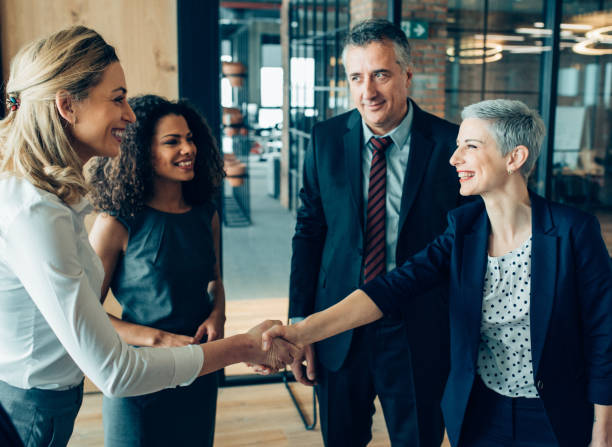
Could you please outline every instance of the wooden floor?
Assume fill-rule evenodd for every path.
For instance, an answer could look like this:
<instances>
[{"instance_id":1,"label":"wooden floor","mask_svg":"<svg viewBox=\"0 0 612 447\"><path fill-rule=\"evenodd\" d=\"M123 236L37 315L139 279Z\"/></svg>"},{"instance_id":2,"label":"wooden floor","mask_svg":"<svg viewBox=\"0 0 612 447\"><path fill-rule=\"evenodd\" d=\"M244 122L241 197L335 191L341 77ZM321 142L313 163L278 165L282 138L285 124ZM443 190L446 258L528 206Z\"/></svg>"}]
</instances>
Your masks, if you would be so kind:
<instances>
[{"instance_id":1,"label":"wooden floor","mask_svg":"<svg viewBox=\"0 0 612 447\"><path fill-rule=\"evenodd\" d=\"M283 384L272 384L241 387L222 388L219 393L215 440L215 446L222 447L262 446L271 447L314 447L322 446L319 422L313 431L306 431ZM83 405L76 422L75 429L68 447L100 447L104 446L101 412L101 393L92 393L85 396ZM373 426L373 438L369 446L374 447L381 447L390 445L379 403L377 400ZM295 383L290 385L307 413L308 420L312 422L312 393L311 389ZM448 447L449 443L445 441L442 447Z\"/></svg>"},{"instance_id":2,"label":"wooden floor","mask_svg":"<svg viewBox=\"0 0 612 447\"><path fill-rule=\"evenodd\" d=\"M219 393L215 440L215 446L233 447L244 446L265 446L269 447L292 446L322 446L319 423L313 431L306 431L283 384L242 386L240 387L222 388ZM104 446L101 413L101 394L86 394L82 409L77 419L73 436L69 444L70 447L100 447ZM381 413L378 411L375 417L374 428L374 438L370 446L385 446L389 444ZM308 414L308 419L312 421L312 390L297 384L291 384Z\"/></svg>"}]
</instances>

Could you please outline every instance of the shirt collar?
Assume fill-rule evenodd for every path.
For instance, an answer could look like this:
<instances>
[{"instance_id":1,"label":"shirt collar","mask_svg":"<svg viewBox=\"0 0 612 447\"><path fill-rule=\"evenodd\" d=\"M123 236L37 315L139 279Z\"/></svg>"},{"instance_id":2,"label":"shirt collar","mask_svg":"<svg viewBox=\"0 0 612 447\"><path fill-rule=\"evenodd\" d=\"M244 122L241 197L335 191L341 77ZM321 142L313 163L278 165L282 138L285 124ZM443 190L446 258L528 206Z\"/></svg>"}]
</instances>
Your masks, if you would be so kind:
<instances>
[{"instance_id":1,"label":"shirt collar","mask_svg":"<svg viewBox=\"0 0 612 447\"><path fill-rule=\"evenodd\" d=\"M410 101L408 101L408 110L406 115L398 126L383 136L376 136L377 137L389 136L395 145L400 150L402 150L410 134L413 117L413 108ZM368 142L374 135L363 119L362 120L362 125L364 138L364 142Z\"/></svg>"},{"instance_id":2,"label":"shirt collar","mask_svg":"<svg viewBox=\"0 0 612 447\"><path fill-rule=\"evenodd\" d=\"M87 199L83 197L80 201L74 204L69 205L74 212L81 217L85 216L93 211L93 207Z\"/></svg>"}]
</instances>

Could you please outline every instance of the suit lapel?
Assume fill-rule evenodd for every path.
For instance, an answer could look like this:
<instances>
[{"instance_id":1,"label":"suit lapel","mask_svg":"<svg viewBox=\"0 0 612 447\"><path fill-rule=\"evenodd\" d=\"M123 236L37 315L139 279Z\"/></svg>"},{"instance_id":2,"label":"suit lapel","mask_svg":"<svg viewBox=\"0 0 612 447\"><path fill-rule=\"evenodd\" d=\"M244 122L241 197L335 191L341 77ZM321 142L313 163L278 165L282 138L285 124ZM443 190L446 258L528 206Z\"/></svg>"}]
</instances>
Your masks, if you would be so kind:
<instances>
[{"instance_id":1,"label":"suit lapel","mask_svg":"<svg viewBox=\"0 0 612 447\"><path fill-rule=\"evenodd\" d=\"M413 109L413 119L410 134L410 152L403 185L399 223L398 229L400 234L406 220L408 213L414 202L422 180L434 146L434 142L429 135L429 126L427 122L424 118L424 114L415 103L411 101Z\"/></svg>"},{"instance_id":2,"label":"suit lapel","mask_svg":"<svg viewBox=\"0 0 612 447\"><path fill-rule=\"evenodd\" d=\"M343 139L346 169L348 179L350 184L351 196L355 206L358 211L359 219L362 228L364 227L362 181L361 159L362 145L362 127L359 113L356 109L351 115L347 123L348 130L344 135Z\"/></svg>"},{"instance_id":3,"label":"suit lapel","mask_svg":"<svg viewBox=\"0 0 612 447\"><path fill-rule=\"evenodd\" d=\"M466 346L471 346L471 357L474 365L476 364L478 348L480 339L480 332L484 278L486 271L488 239L490 231L488 217L484 206L482 212L476 220L471 232L466 234L463 239L462 256L462 269L460 281L462 304L460 308L467 332Z\"/></svg>"},{"instance_id":4,"label":"suit lapel","mask_svg":"<svg viewBox=\"0 0 612 447\"><path fill-rule=\"evenodd\" d=\"M532 240L530 310L531 342L533 369L535 375L537 373L545 341L554 301L557 269L557 236L550 234L554 227L552 220L548 203L540 197L532 193L530 194L532 210Z\"/></svg>"}]
</instances>

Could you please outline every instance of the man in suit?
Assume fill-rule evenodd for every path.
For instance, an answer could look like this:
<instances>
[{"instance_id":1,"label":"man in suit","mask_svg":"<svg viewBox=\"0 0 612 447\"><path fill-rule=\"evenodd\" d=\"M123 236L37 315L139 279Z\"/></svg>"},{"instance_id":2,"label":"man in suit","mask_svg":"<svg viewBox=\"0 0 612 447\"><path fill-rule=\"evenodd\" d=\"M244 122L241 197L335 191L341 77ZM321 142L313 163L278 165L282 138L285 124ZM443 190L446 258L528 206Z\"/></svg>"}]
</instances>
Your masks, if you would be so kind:
<instances>
[{"instance_id":1,"label":"man in suit","mask_svg":"<svg viewBox=\"0 0 612 447\"><path fill-rule=\"evenodd\" d=\"M294 238L290 285L290 317L293 322L331 306L365 282L399 265L444 231L446 213L459 204L457 175L448 162L456 146L457 126L421 110L408 96L412 76L409 45L404 33L389 21L373 19L357 24L347 36L343 56L351 94L357 109L315 125L304 162L303 185ZM414 301L406 315L391 315L366 327L347 332L305 348L303 359L297 359L291 367L297 380L306 384L317 384L323 438L327 447L364 446L370 441L374 397L379 396L391 441L394 446L440 447L444 428L439 404L448 371L448 313L445 283L425 297ZM305 372L301 361L306 360Z\"/></svg>"}]
</instances>

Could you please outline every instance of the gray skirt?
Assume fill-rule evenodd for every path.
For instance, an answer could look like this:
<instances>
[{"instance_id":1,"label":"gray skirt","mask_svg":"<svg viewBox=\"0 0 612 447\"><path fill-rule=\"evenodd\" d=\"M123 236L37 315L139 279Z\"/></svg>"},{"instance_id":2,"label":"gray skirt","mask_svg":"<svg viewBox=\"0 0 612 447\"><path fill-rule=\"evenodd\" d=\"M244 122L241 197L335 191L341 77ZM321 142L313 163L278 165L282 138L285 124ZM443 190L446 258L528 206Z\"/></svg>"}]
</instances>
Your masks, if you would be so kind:
<instances>
[{"instance_id":1,"label":"gray skirt","mask_svg":"<svg viewBox=\"0 0 612 447\"><path fill-rule=\"evenodd\" d=\"M0 381L0 402L11 419L25 447L62 447L66 446L73 430L75 419L81 406L83 394L83 383L71 389L61 391L17 388Z\"/></svg>"},{"instance_id":2,"label":"gray skirt","mask_svg":"<svg viewBox=\"0 0 612 447\"><path fill-rule=\"evenodd\" d=\"M105 440L105 447L143 447L192 446L213 447L218 381L218 372L198 377L190 386L167 389L147 395L123 398L103 398L103 420Z\"/></svg>"}]
</instances>

